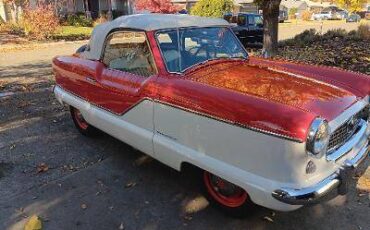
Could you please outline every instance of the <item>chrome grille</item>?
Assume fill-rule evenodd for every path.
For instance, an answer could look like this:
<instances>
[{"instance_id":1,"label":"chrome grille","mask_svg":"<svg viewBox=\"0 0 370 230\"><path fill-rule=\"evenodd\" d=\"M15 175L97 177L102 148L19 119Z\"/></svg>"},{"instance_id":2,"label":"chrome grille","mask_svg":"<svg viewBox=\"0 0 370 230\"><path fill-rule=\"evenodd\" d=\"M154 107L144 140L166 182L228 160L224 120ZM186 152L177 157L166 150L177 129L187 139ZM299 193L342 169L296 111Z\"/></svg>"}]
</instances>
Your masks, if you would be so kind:
<instances>
[{"instance_id":1,"label":"chrome grille","mask_svg":"<svg viewBox=\"0 0 370 230\"><path fill-rule=\"evenodd\" d=\"M358 129L361 118L361 113L358 113L352 117L342 125L333 132L330 137L329 142L328 148L328 152L330 152L340 147L352 137L357 130Z\"/></svg>"}]
</instances>

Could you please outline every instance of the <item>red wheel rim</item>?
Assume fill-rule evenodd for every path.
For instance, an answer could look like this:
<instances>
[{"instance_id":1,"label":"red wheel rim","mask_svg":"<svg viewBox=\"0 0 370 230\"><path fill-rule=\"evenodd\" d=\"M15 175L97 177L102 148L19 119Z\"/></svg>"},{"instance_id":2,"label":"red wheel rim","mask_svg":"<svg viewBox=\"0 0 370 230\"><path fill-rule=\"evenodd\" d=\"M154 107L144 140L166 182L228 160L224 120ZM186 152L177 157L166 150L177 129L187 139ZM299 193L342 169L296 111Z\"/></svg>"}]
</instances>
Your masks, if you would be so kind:
<instances>
[{"instance_id":1,"label":"red wheel rim","mask_svg":"<svg viewBox=\"0 0 370 230\"><path fill-rule=\"evenodd\" d=\"M73 109L74 116L77 123L80 128L86 130L88 127L89 126L85 119L83 117L81 113L78 109Z\"/></svg>"},{"instance_id":2,"label":"red wheel rim","mask_svg":"<svg viewBox=\"0 0 370 230\"><path fill-rule=\"evenodd\" d=\"M204 181L207 189L209 193L216 201L225 206L233 208L238 207L244 204L248 197L248 194L241 188L227 181L208 172L204 172Z\"/></svg>"}]
</instances>

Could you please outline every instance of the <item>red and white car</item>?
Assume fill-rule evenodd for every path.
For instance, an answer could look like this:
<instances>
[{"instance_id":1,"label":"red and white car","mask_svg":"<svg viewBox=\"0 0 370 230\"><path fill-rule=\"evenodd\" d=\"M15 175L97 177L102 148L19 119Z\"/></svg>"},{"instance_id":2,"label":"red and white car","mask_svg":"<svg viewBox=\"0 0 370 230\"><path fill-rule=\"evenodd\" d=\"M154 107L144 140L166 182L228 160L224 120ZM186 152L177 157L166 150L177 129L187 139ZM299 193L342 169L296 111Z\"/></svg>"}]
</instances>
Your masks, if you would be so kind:
<instances>
[{"instance_id":1,"label":"red and white car","mask_svg":"<svg viewBox=\"0 0 370 230\"><path fill-rule=\"evenodd\" d=\"M290 211L319 200L330 192L339 190L340 195L344 193L349 172L365 159L369 150L369 110L370 78L366 75L332 68L250 57L224 20L181 15L162 15L153 14L125 16L96 27L88 45L71 56L56 57L52 60L57 84L54 91L59 102L70 106L73 120L81 134L92 135L99 129L125 142L177 170L193 167L201 171L200 177L211 201L232 214L247 214L252 203L277 210Z\"/></svg>"}]
</instances>

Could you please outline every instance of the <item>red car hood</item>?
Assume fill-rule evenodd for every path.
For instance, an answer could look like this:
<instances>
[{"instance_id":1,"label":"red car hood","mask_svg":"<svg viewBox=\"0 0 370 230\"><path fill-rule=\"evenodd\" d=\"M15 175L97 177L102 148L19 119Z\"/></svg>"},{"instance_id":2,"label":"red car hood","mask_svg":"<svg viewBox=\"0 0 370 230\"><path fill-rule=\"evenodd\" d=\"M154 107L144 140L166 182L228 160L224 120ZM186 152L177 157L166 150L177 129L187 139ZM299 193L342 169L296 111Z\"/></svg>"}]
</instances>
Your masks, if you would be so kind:
<instances>
[{"instance_id":1,"label":"red car hood","mask_svg":"<svg viewBox=\"0 0 370 230\"><path fill-rule=\"evenodd\" d=\"M291 73L288 69L280 70L274 70L267 67L263 67L251 64L247 62L223 62L212 65L210 68L200 68L192 72L188 77L192 80L215 87L222 88L244 94L279 103L297 108L331 120L337 116L354 103L358 98L354 93L344 88L299 74Z\"/></svg>"}]
</instances>

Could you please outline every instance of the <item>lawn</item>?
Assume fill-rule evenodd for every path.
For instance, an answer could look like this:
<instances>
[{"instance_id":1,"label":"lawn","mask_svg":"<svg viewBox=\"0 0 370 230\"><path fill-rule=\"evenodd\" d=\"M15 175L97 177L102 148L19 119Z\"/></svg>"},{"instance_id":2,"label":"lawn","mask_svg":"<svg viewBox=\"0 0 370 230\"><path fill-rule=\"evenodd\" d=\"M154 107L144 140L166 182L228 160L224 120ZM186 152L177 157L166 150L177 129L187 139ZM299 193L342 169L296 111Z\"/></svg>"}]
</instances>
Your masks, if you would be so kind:
<instances>
[{"instance_id":1,"label":"lawn","mask_svg":"<svg viewBox=\"0 0 370 230\"><path fill-rule=\"evenodd\" d=\"M88 39L90 36L93 29L92 27L82 27L66 26L62 26L60 29L53 37L54 40L81 40Z\"/></svg>"}]
</instances>

